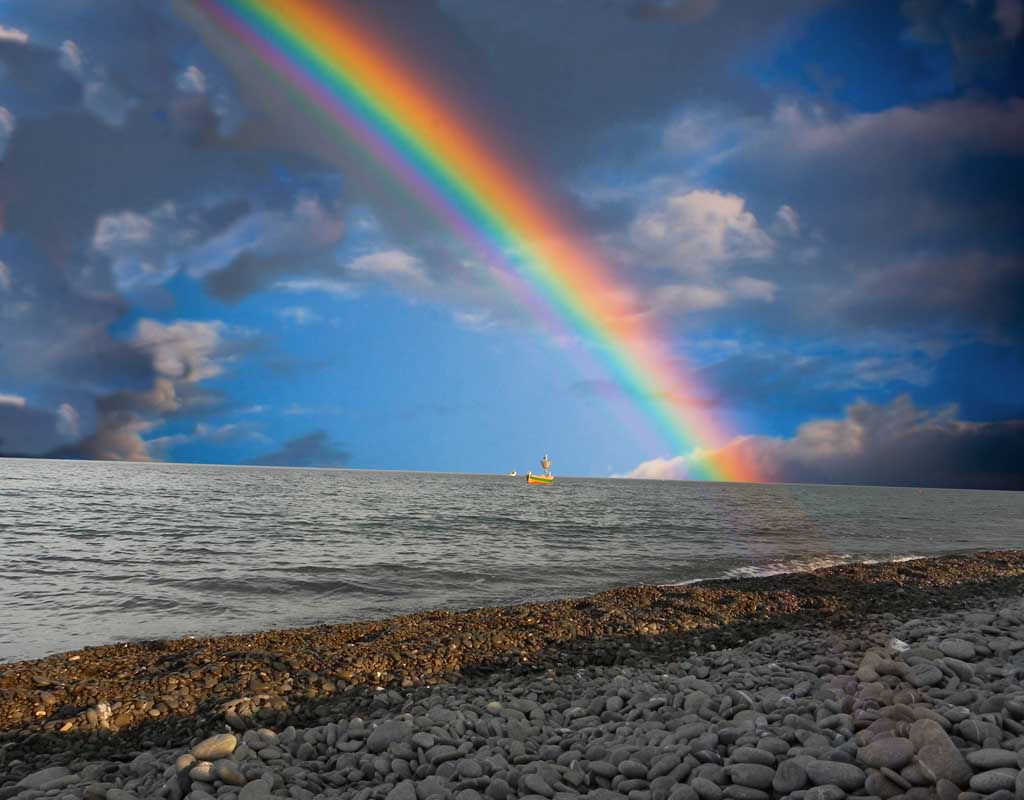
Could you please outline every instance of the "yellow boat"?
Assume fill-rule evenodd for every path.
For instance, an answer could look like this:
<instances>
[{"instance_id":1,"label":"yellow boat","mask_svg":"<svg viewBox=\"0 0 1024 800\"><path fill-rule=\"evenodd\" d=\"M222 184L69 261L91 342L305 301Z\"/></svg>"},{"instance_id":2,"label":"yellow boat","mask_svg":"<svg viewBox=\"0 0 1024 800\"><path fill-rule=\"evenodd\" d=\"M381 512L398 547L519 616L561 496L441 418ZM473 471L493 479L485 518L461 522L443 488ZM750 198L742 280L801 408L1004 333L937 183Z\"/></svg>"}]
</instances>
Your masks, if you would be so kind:
<instances>
[{"instance_id":1,"label":"yellow boat","mask_svg":"<svg viewBox=\"0 0 1024 800\"><path fill-rule=\"evenodd\" d=\"M537 485L548 485L553 484L554 478L550 471L551 461L546 454L540 462L544 471L544 475L534 475L531 471L527 473L527 483Z\"/></svg>"}]
</instances>

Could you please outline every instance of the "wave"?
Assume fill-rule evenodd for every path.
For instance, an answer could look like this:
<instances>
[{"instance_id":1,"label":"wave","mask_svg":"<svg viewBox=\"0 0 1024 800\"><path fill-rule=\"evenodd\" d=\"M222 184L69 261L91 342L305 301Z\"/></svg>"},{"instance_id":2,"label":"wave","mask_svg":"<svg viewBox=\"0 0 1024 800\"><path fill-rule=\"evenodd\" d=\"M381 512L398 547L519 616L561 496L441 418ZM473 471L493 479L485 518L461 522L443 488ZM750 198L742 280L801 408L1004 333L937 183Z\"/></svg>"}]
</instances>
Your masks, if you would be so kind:
<instances>
[{"instance_id":1,"label":"wave","mask_svg":"<svg viewBox=\"0 0 1024 800\"><path fill-rule=\"evenodd\" d=\"M711 580L765 577L800 572L806 572L841 565L857 563L869 564L886 563L898 563L928 557L917 554L894 555L887 557L870 557L848 553L831 556L811 556L736 567L717 575L695 578L664 584L666 586L682 586L691 585Z\"/></svg>"}]
</instances>

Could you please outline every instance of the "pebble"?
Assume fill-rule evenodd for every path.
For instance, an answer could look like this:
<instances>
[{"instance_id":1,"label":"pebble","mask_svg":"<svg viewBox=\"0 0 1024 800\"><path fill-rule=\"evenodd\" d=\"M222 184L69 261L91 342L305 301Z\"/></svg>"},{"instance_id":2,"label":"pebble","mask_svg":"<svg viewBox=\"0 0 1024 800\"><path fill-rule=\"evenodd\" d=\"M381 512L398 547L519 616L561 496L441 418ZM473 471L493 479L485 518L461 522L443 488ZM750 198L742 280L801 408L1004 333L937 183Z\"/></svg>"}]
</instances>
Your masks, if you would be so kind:
<instances>
[{"instance_id":1,"label":"pebble","mask_svg":"<svg viewBox=\"0 0 1024 800\"><path fill-rule=\"evenodd\" d=\"M972 661L975 657L975 648L973 644L965 639L955 638L948 638L939 643L938 648L944 655L966 662Z\"/></svg>"},{"instance_id":2,"label":"pebble","mask_svg":"<svg viewBox=\"0 0 1024 800\"><path fill-rule=\"evenodd\" d=\"M805 769L810 782L816 786L834 785L847 792L855 791L863 786L866 778L865 772L855 765L832 761L814 760L805 765Z\"/></svg>"},{"instance_id":3,"label":"pebble","mask_svg":"<svg viewBox=\"0 0 1024 800\"><path fill-rule=\"evenodd\" d=\"M745 763L739 763L726 767L726 772L733 783L758 789L766 789L771 786L775 775L775 769L761 764Z\"/></svg>"},{"instance_id":4,"label":"pebble","mask_svg":"<svg viewBox=\"0 0 1024 800\"><path fill-rule=\"evenodd\" d=\"M220 734L209 737L193 747L191 753L198 761L212 761L229 756L236 748L238 741L234 734Z\"/></svg>"},{"instance_id":5,"label":"pebble","mask_svg":"<svg viewBox=\"0 0 1024 800\"><path fill-rule=\"evenodd\" d=\"M977 769L986 770L1001 768L1017 768L1019 764L1018 754L1008 750L993 748L985 748L967 753L966 758L968 764Z\"/></svg>"},{"instance_id":6,"label":"pebble","mask_svg":"<svg viewBox=\"0 0 1024 800\"><path fill-rule=\"evenodd\" d=\"M189 748L146 744L110 761L75 757L33 772L26 762L13 760L16 780L0 777L0 796L64 800L126 800L159 796L167 800L314 800L320 796L355 800L566 800L583 795L596 800L844 800L847 796L880 800L1024 800L1024 691L1020 685L1024 641L1019 610L1003 615L1005 600L978 601L964 612L923 610L915 620L882 613L833 630L769 630L762 638L715 649L697 644L665 661L646 657L639 642L609 643L607 659L577 660L572 649L545 671L516 664L467 679L447 675L432 688L382 683L381 691L336 688L337 702L304 705L292 728L272 713L254 714L273 696L255 687L231 707L238 734L218 733ZM475 632L437 639L437 653L470 646ZM192 737L225 728L213 716ZM384 673L389 663L369 659L360 669ZM290 667L295 682L314 680L311 672ZM152 697L174 699L174 687L162 687ZM56 692L56 674L48 670L46 691ZM110 719L129 713L119 704L110 710ZM969 614L983 614L987 622L969 622ZM82 707L99 707L94 695Z\"/></svg>"},{"instance_id":7,"label":"pebble","mask_svg":"<svg viewBox=\"0 0 1024 800\"><path fill-rule=\"evenodd\" d=\"M912 742L907 739L896 737L887 737L874 740L866 746L858 749L856 758L867 766L877 768L886 767L898 771L908 764L913 759L915 750Z\"/></svg>"},{"instance_id":8,"label":"pebble","mask_svg":"<svg viewBox=\"0 0 1024 800\"><path fill-rule=\"evenodd\" d=\"M266 800L271 797L271 784L262 779L258 779L248 783L242 788L238 796L238 800Z\"/></svg>"},{"instance_id":9,"label":"pebble","mask_svg":"<svg viewBox=\"0 0 1024 800\"><path fill-rule=\"evenodd\" d=\"M1000 768L979 773L970 778L970 789L983 794L991 794L1000 790L1012 791L1016 784L1019 770L1015 769Z\"/></svg>"}]
</instances>

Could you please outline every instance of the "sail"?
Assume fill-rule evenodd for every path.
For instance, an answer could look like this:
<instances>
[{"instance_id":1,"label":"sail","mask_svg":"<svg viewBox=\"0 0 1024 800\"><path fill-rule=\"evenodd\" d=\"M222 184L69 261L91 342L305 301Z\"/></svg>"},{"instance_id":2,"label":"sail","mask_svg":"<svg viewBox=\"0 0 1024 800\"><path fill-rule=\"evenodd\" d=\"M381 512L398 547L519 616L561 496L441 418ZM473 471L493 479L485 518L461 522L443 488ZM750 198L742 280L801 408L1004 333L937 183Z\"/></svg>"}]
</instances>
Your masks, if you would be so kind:
<instances>
[{"instance_id":1,"label":"sail","mask_svg":"<svg viewBox=\"0 0 1024 800\"><path fill-rule=\"evenodd\" d=\"M546 454L540 462L542 467L545 471L549 470L552 462Z\"/></svg>"}]
</instances>

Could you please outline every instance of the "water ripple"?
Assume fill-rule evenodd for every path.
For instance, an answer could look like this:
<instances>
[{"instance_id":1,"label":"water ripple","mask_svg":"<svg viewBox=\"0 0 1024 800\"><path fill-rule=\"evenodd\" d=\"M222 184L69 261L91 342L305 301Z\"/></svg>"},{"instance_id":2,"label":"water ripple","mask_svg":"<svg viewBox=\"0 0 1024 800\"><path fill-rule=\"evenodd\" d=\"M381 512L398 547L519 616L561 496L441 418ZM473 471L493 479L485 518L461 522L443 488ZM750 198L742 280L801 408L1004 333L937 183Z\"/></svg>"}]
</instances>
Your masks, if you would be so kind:
<instances>
[{"instance_id":1,"label":"water ripple","mask_svg":"<svg viewBox=\"0 0 1024 800\"><path fill-rule=\"evenodd\" d=\"M252 630L361 619L440 607L459 608L562 597L633 583L676 583L724 575L745 576L852 560L1019 546L1024 539L1024 493L809 486L773 486L560 479L554 487L528 487L523 480L506 477L0 459L0 662L113 641Z\"/></svg>"}]
</instances>

